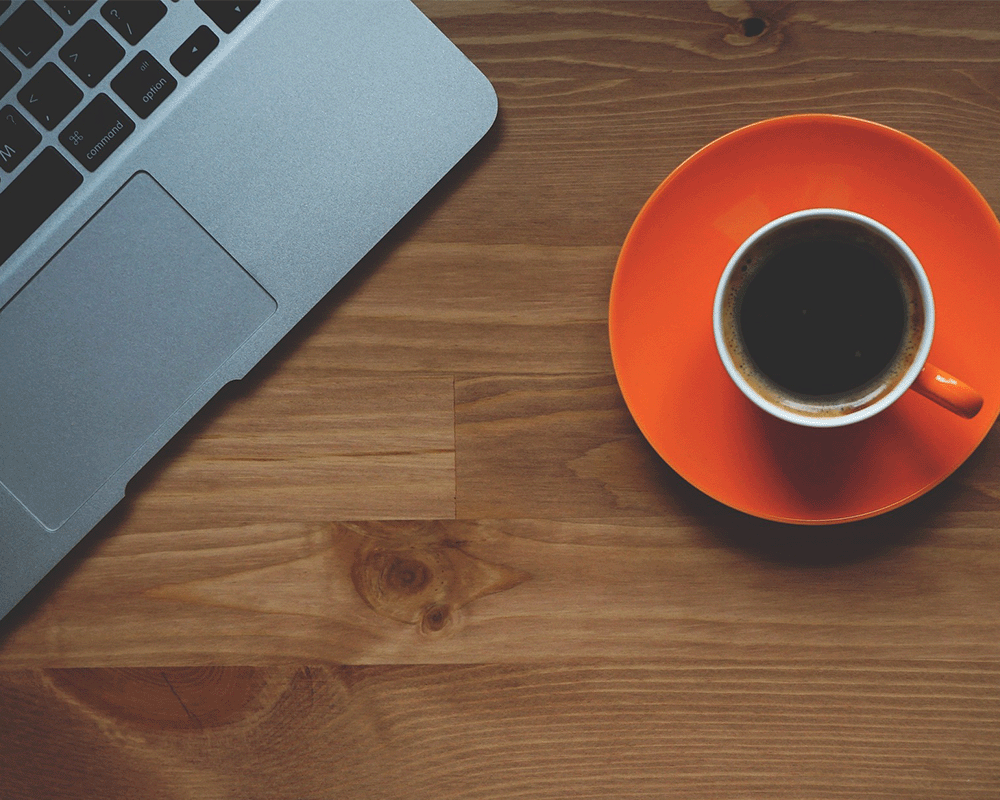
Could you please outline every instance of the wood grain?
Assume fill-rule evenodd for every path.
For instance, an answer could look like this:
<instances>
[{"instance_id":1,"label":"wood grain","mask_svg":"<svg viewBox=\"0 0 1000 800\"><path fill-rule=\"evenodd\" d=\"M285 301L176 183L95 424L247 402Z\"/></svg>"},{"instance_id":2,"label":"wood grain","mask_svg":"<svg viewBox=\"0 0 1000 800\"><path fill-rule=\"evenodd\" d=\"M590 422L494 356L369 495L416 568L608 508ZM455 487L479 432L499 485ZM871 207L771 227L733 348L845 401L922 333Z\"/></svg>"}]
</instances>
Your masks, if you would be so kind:
<instances>
[{"instance_id":1,"label":"wood grain","mask_svg":"<svg viewBox=\"0 0 1000 800\"><path fill-rule=\"evenodd\" d=\"M997 664L893 661L875 663L807 665L785 660L695 662L679 659L666 663L361 668L320 666L280 669L49 670L0 674L0 734L13 744L0 750L0 772L8 776L3 792L8 800L34 800L38 795L30 774L46 774L47 797L254 798L329 800L367 797L441 800L483 798L631 798L806 797L826 800L849 797L922 800L933 797L993 798L1000 781L1000 747L994 734L1000 721Z\"/></svg>"},{"instance_id":2,"label":"wood grain","mask_svg":"<svg viewBox=\"0 0 1000 800\"><path fill-rule=\"evenodd\" d=\"M997 659L1000 648L1000 556L995 545L995 512L953 510L954 498L941 494L874 522L804 534L796 528L746 523L734 512L691 511L690 522L625 517L614 521L501 520L265 525L116 537L94 550L52 595L15 613L27 616L8 631L2 650L5 666L171 665L315 663L335 652L338 662L355 664L528 662L601 657L616 660L762 654L802 659L859 658Z\"/></svg>"},{"instance_id":3,"label":"wood grain","mask_svg":"<svg viewBox=\"0 0 1000 800\"><path fill-rule=\"evenodd\" d=\"M127 500L0 625L0 800L31 798L566 798L994 798L1000 795L1000 438L995 431L943 486L893 514L849 526L804 529L757 521L721 506L684 482L645 444L618 392L607 344L607 301L618 251L638 210L662 179L695 150L741 125L783 114L820 111L861 116L916 136L949 158L1000 209L1000 15L992 2L742 2L419 0L419 5L491 79L500 99L500 118L482 143L242 382L229 386L131 483ZM750 186L766 164L749 164L732 179Z\"/></svg>"}]
</instances>

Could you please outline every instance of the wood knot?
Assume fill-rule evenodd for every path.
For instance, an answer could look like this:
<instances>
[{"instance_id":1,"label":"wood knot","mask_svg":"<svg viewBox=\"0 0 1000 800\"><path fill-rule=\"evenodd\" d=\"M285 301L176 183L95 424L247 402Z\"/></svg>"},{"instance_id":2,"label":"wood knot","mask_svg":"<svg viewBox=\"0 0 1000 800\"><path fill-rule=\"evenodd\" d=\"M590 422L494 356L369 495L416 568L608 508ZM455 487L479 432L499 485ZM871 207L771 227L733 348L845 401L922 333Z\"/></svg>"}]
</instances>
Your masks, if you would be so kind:
<instances>
[{"instance_id":1,"label":"wood knot","mask_svg":"<svg viewBox=\"0 0 1000 800\"><path fill-rule=\"evenodd\" d=\"M381 578L385 588L395 592L404 593L418 593L424 589L431 580L432 573L427 565L415 559L396 556L391 558L384 570Z\"/></svg>"},{"instance_id":2,"label":"wood knot","mask_svg":"<svg viewBox=\"0 0 1000 800\"><path fill-rule=\"evenodd\" d=\"M740 24L744 37L749 39L757 37L764 33L767 28L767 22L759 16L752 16L740 20Z\"/></svg>"},{"instance_id":3,"label":"wood knot","mask_svg":"<svg viewBox=\"0 0 1000 800\"><path fill-rule=\"evenodd\" d=\"M455 619L456 612L478 598L512 588L527 579L528 575L522 571L487 562L464 551L461 542L428 537L424 531L414 532L412 545L405 546L379 539L364 541L357 551L352 569L352 580L359 595L375 612L394 620L416 626L424 633L437 633L449 627Z\"/></svg>"},{"instance_id":4,"label":"wood knot","mask_svg":"<svg viewBox=\"0 0 1000 800\"><path fill-rule=\"evenodd\" d=\"M709 7L717 13L727 18L723 32L723 41L728 45L746 49L743 55L754 56L775 51L781 44L783 36L781 32L786 23L786 13L769 6L766 13L757 12L747 0L709 0Z\"/></svg>"},{"instance_id":5,"label":"wood knot","mask_svg":"<svg viewBox=\"0 0 1000 800\"><path fill-rule=\"evenodd\" d=\"M422 620L421 625L422 630L426 632L435 633L444 629L450 620L450 609L444 605L433 605L425 610Z\"/></svg>"},{"instance_id":6,"label":"wood knot","mask_svg":"<svg viewBox=\"0 0 1000 800\"><path fill-rule=\"evenodd\" d=\"M742 17L736 20L723 37L727 44L738 47L747 47L752 46L755 52L759 47L769 51L780 44L781 35L771 35L776 26L767 17L756 15Z\"/></svg>"},{"instance_id":7,"label":"wood knot","mask_svg":"<svg viewBox=\"0 0 1000 800\"><path fill-rule=\"evenodd\" d=\"M424 608L433 603L440 592L441 574L445 566L433 552L415 550L405 551L384 549L373 545L359 552L352 570L352 579L359 594L372 608L398 620L413 623L418 622Z\"/></svg>"}]
</instances>

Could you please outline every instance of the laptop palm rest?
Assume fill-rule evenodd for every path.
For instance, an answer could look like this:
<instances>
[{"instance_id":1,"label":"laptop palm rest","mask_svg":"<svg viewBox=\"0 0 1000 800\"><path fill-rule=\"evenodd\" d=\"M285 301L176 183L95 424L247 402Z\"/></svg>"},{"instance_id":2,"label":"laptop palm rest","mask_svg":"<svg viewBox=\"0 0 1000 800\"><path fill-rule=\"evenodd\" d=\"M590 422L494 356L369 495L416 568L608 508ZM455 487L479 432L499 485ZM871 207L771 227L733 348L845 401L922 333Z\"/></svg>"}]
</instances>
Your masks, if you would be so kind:
<instances>
[{"instance_id":1,"label":"laptop palm rest","mask_svg":"<svg viewBox=\"0 0 1000 800\"><path fill-rule=\"evenodd\" d=\"M171 414L233 354L276 309L275 300L146 173L136 173L0 312L0 483L49 530L57 529L129 459Z\"/></svg>"}]
</instances>

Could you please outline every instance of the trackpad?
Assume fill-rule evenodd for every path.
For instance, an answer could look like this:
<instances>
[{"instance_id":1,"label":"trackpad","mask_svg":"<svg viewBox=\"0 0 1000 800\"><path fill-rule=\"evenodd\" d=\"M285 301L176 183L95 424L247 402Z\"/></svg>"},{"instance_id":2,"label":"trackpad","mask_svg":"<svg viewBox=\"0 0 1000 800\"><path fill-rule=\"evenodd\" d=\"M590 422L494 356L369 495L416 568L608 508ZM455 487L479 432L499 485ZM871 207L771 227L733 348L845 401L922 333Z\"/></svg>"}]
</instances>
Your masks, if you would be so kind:
<instances>
[{"instance_id":1,"label":"trackpad","mask_svg":"<svg viewBox=\"0 0 1000 800\"><path fill-rule=\"evenodd\" d=\"M276 309L275 300L237 263L146 173L137 173L0 312L0 482L49 529L59 528Z\"/></svg>"}]
</instances>

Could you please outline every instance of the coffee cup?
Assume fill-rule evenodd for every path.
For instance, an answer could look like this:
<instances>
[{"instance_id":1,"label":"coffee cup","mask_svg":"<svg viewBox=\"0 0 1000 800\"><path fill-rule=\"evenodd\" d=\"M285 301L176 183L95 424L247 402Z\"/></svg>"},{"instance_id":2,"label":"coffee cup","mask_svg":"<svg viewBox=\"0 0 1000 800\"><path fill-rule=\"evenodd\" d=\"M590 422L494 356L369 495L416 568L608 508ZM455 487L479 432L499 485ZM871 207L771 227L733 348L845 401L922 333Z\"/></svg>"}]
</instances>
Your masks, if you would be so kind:
<instances>
[{"instance_id":1,"label":"coffee cup","mask_svg":"<svg viewBox=\"0 0 1000 800\"><path fill-rule=\"evenodd\" d=\"M819 208L794 212L769 222L749 236L735 252L724 269L715 295L713 322L716 345L728 375L749 400L768 413L787 422L812 427L835 427L856 423L878 415L911 389L964 418L976 416L983 404L983 397L967 384L927 362L934 334L935 312L930 282L916 255L896 233L870 217L843 209Z\"/></svg>"}]
</instances>

